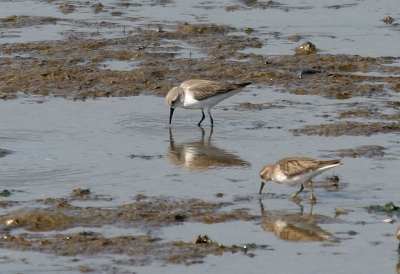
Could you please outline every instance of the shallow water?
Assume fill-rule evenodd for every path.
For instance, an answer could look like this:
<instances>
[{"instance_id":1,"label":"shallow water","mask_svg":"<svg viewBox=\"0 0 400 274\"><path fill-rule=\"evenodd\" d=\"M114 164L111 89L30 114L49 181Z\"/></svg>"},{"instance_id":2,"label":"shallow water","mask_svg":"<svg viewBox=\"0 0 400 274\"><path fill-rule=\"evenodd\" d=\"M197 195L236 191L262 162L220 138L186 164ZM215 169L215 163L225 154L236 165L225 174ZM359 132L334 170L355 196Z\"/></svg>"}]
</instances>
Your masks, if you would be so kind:
<instances>
[{"instance_id":1,"label":"shallow water","mask_svg":"<svg viewBox=\"0 0 400 274\"><path fill-rule=\"evenodd\" d=\"M250 250L253 255L235 254L209 255L200 263L187 266L157 262L143 267L115 263L130 257L126 255L104 254L78 257L58 256L35 252L0 249L2 273L33 272L81 273L80 267L87 266L104 273L122 273L126 272L153 273L161 270L175 273L234 272L258 272L266 270L273 273L315 273L395 273L399 261L395 233L399 216L393 216L394 224L385 223L386 214L368 213L366 206L391 202L399 205L398 186L399 148L398 133L329 137L314 135L295 136L291 130L303 127L339 121L339 113L348 110L351 103L373 107L387 114L396 113L398 109L385 109L387 103L400 101L398 93L390 91L388 96L360 97L344 100L334 100L315 95L297 95L281 92L282 87L259 84L248 86L245 91L228 99L212 110L216 126L211 133L208 117L203 123L204 131L197 127L200 110L175 110L172 127L167 126L169 110L164 98L149 96L74 101L58 98L19 94L16 100L0 101L0 112L3 118L0 124L0 148L13 151L0 159L2 176L0 188L14 191L10 197L1 197L1 201L27 201L36 206L35 199L53 197L67 197L75 188L90 188L91 192L112 199L73 203L78 206L110 207L131 203L137 194L233 202L229 209L248 209L251 214L265 216L263 221L236 221L213 224L185 222L180 225L156 228L152 233L166 242L175 241L190 242L200 234L208 234L214 241L227 245L268 245L267 249ZM104 12L94 13L90 6L95 3L67 2L76 6L75 12L64 14L59 8L63 1L44 2L23 1L19 2L0 2L0 18L16 15L45 16L49 14L66 20L63 24L5 29L0 37L0 43L7 43L63 39L69 31L100 31L96 39L121 36L113 29L79 25L76 29L76 20L95 22L106 20L127 29L132 26L183 21L232 25L239 29L254 28L257 35L266 40L261 49L251 49L254 53L290 55L299 43L288 39L296 34L316 44L325 54L357 54L365 56L398 56L399 29L398 25L385 25L381 20L388 15L400 21L400 15L395 1L331 1L327 4L316 4L311 1L280 1L285 7L263 9L246 5L241 1L224 1L196 4L186 1L169 2L143 1L139 6L119 7L115 1L103 1ZM308 201L308 191L299 196L304 200L297 205L289 198L298 188L271 183L266 184L262 196L258 194L260 184L259 169L287 156L306 156L324 159L343 157L342 165L316 178L314 191L318 201L313 207ZM304 230L332 236L328 241L301 242L265 228L267 220L276 221L274 225L300 227L309 224ZM121 228L117 224L89 229L108 236L123 235L139 235L147 232L137 229ZM340 150L380 145L384 154L341 156ZM261 110L244 110L237 107L244 102L270 106ZM130 65L111 61L103 65L108 69L129 70ZM334 174L340 177L338 190L326 181ZM0 208L1 216L27 204ZM343 120L365 122L369 118L352 116ZM110 16L111 11L122 11L122 16ZM348 212L335 217L335 209ZM57 233L80 231L79 227ZM287 234L297 235L298 229ZM374 116L373 121L385 121ZM25 232L21 228L13 234ZM224 193L221 199L216 193Z\"/></svg>"}]
</instances>

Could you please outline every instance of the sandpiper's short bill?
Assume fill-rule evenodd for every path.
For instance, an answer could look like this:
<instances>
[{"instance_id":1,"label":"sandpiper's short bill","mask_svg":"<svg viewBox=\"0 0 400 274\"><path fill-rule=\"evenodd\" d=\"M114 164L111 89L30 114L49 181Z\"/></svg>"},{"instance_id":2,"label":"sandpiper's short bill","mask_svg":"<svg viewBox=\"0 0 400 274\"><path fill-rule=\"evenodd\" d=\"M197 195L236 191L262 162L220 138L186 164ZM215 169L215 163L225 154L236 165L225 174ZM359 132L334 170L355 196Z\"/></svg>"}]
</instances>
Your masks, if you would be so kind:
<instances>
[{"instance_id":1,"label":"sandpiper's short bill","mask_svg":"<svg viewBox=\"0 0 400 274\"><path fill-rule=\"evenodd\" d=\"M340 159L324 161L319 160L311 158L297 157L293 157L291 158L285 158L279 161L273 165L267 165L261 170L260 175L262 180L260 190L260 195L264 186L267 181L275 181L273 182L289 185L301 184L301 189L292 196L294 199L301 192L302 192L304 188L303 184L307 182L309 183L311 190L310 200L316 200L316 199L313 193L313 187L311 179L320 174L336 166L340 165Z\"/></svg>"},{"instance_id":2,"label":"sandpiper's short bill","mask_svg":"<svg viewBox=\"0 0 400 274\"><path fill-rule=\"evenodd\" d=\"M204 110L209 114L212 127L213 125L213 119L211 115L211 110L215 105L228 98L238 93L246 86L252 84L248 82L232 84L208 80L191 79L183 82L180 86L172 88L167 95L166 100L170 107L170 115L169 124L171 124L173 115L175 108L179 107L187 109L202 109L202 117L198 125L199 127L205 118Z\"/></svg>"}]
</instances>

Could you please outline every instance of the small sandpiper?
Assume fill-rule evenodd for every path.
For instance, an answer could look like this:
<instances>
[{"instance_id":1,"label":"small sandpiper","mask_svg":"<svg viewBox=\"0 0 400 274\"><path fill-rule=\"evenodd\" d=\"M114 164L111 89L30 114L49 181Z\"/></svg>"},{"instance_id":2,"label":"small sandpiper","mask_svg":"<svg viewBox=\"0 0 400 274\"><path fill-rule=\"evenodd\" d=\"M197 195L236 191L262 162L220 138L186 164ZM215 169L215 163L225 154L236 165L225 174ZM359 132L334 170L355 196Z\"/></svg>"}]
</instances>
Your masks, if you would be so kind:
<instances>
[{"instance_id":1,"label":"small sandpiper","mask_svg":"<svg viewBox=\"0 0 400 274\"><path fill-rule=\"evenodd\" d=\"M311 158L297 157L293 157L291 158L285 158L279 161L273 165L268 165L263 168L260 172L260 176L262 180L260 190L260 195L264 186L267 181L275 181L273 182L289 185L301 184L300 190L293 195L292 194L292 198L296 198L298 194L302 192L304 188L303 183L308 182L311 189L310 199L315 201L316 199L313 193L313 187L311 179L320 174L336 166L340 165L340 159L324 161L319 160Z\"/></svg>"},{"instance_id":2,"label":"small sandpiper","mask_svg":"<svg viewBox=\"0 0 400 274\"><path fill-rule=\"evenodd\" d=\"M202 117L198 125L200 127L202 122L205 118L204 110L206 110L210 117L211 125L213 128L213 119L211 115L211 110L215 105L228 98L238 93L246 86L252 84L248 82L232 84L208 80L191 79L183 82L179 87L175 87L170 90L166 96L166 100L170 107L170 115L169 124L171 124L174 111L176 107L179 107L187 109L202 109Z\"/></svg>"}]
</instances>

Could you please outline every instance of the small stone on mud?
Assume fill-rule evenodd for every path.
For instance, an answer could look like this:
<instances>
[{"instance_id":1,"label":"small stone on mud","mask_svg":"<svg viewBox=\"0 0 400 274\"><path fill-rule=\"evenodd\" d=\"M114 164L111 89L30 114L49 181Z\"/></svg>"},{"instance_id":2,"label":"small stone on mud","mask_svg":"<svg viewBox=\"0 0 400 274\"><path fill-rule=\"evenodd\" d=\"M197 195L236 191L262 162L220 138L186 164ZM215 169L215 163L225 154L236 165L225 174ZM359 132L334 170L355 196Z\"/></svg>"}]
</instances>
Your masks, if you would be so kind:
<instances>
[{"instance_id":1,"label":"small stone on mud","mask_svg":"<svg viewBox=\"0 0 400 274\"><path fill-rule=\"evenodd\" d=\"M90 190L91 189L85 189L77 188L79 189L74 189L72 193L73 196L80 196L89 195L91 193Z\"/></svg>"},{"instance_id":2,"label":"small stone on mud","mask_svg":"<svg viewBox=\"0 0 400 274\"><path fill-rule=\"evenodd\" d=\"M204 236L199 235L193 242L193 243L198 244L207 244L211 245L213 243L211 239L208 235L204 235Z\"/></svg>"},{"instance_id":3,"label":"small stone on mud","mask_svg":"<svg viewBox=\"0 0 400 274\"><path fill-rule=\"evenodd\" d=\"M175 221L181 221L179 222L185 221L183 220L187 217L183 214L176 214L175 217Z\"/></svg>"},{"instance_id":4,"label":"small stone on mud","mask_svg":"<svg viewBox=\"0 0 400 274\"><path fill-rule=\"evenodd\" d=\"M382 20L385 24L391 24L395 21L394 20L392 17L389 16L387 17Z\"/></svg>"},{"instance_id":5,"label":"small stone on mud","mask_svg":"<svg viewBox=\"0 0 400 274\"><path fill-rule=\"evenodd\" d=\"M316 52L317 49L315 45L308 41L304 43L297 47L296 48L295 50L296 54L301 55L311 54Z\"/></svg>"}]
</instances>

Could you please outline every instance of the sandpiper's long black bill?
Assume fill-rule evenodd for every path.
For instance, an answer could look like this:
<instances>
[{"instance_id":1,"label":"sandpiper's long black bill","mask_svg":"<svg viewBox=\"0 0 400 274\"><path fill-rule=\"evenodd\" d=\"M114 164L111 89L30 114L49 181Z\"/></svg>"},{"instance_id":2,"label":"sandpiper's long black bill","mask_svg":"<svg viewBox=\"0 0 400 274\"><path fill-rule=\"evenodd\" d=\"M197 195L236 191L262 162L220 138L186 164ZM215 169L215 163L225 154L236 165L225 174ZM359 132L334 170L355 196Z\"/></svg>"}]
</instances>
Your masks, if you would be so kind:
<instances>
[{"instance_id":1,"label":"sandpiper's long black bill","mask_svg":"<svg viewBox=\"0 0 400 274\"><path fill-rule=\"evenodd\" d=\"M169 124L171 124L173 115L175 108L171 107L170 110L170 115Z\"/></svg>"},{"instance_id":2,"label":"sandpiper's long black bill","mask_svg":"<svg viewBox=\"0 0 400 274\"><path fill-rule=\"evenodd\" d=\"M262 192L262 190L265 184L264 182L261 182L261 185L259 193L260 195Z\"/></svg>"}]
</instances>

